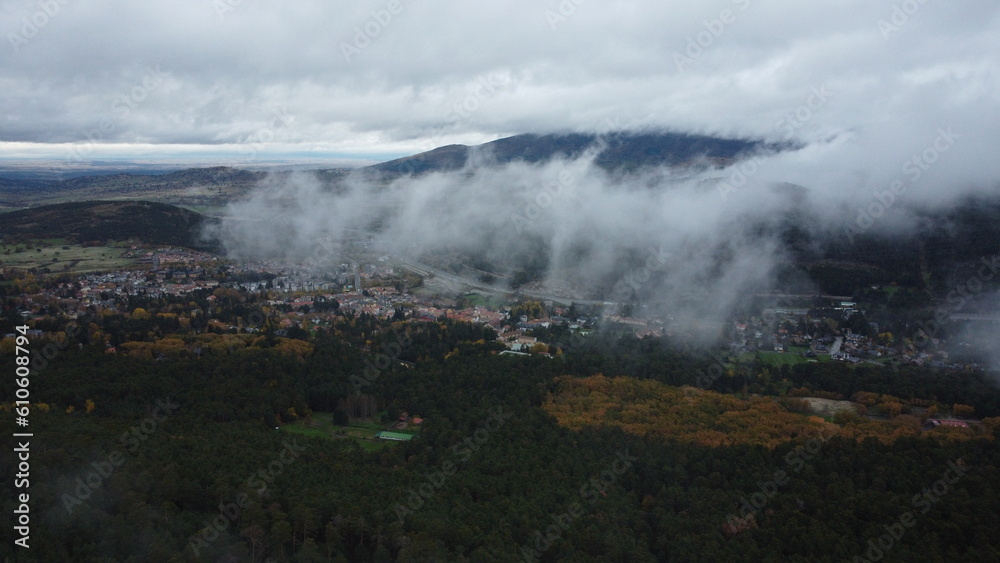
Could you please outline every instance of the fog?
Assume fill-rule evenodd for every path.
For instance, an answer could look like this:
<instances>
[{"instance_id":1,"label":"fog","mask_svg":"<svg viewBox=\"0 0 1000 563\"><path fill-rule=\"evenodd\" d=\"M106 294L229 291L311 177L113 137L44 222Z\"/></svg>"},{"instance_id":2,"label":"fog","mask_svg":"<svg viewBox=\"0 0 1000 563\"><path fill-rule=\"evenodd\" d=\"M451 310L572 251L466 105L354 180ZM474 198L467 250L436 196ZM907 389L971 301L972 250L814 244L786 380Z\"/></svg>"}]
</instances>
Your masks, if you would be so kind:
<instances>
[{"instance_id":1,"label":"fog","mask_svg":"<svg viewBox=\"0 0 1000 563\"><path fill-rule=\"evenodd\" d=\"M970 139L956 128L940 127L920 136L884 138L881 133L845 133L793 149L749 155L725 167L700 161L677 167L649 167L627 173L611 173L594 164L600 142L580 158L498 164L485 151L475 150L462 170L403 176L388 181L360 170L333 187L321 185L310 172L270 177L245 199L229 205L217 234L232 257L288 257L324 267L346 261L344 243L363 233L375 234L376 251L438 266L458 263L496 273L496 286L509 288L514 280L540 279L522 288L544 295L613 302L618 312L644 312L670 317L684 329L715 325L732 314L734 307L753 293L778 290L776 274L792 260L778 236L788 220L809 233L851 241L861 233L915 234L920 225L910 210L950 206L965 193L998 193L988 174L969 164L963 141L975 148L983 139ZM798 291L810 291L809 283L801 281Z\"/></svg>"}]
</instances>

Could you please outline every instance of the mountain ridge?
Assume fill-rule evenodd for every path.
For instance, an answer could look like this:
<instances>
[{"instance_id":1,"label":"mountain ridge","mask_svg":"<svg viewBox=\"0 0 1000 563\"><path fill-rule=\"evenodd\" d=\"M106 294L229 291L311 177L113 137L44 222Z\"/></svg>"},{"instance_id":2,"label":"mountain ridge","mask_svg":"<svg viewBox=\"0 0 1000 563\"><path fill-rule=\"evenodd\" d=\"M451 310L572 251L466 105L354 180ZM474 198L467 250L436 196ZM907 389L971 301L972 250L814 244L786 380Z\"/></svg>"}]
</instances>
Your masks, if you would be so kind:
<instances>
[{"instance_id":1,"label":"mountain ridge","mask_svg":"<svg viewBox=\"0 0 1000 563\"><path fill-rule=\"evenodd\" d=\"M487 161L503 164L518 161L533 163L559 158L579 158L590 148L596 148L595 163L607 171L625 171L648 166L679 166L702 160L723 164L756 151L783 150L792 146L747 139L733 139L684 133L662 132L619 132L601 135L581 133L520 134L477 145L447 145L424 152L369 166L366 170L392 175L418 174L458 170L466 166L473 156L481 156Z\"/></svg>"},{"instance_id":2,"label":"mountain ridge","mask_svg":"<svg viewBox=\"0 0 1000 563\"><path fill-rule=\"evenodd\" d=\"M530 133L511 136L478 145L445 145L420 153L352 170L340 168L318 168L310 170L322 184L334 185L346 175L354 173L389 182L402 176L454 171L473 166L474 162L505 164L516 162L536 163L559 158L568 159L579 158L592 149L596 166L610 172L626 172L653 166L685 166L697 163L727 164L741 157L758 152L786 150L792 146L749 139L734 139L692 134L659 131L635 132L617 131L601 135L586 133ZM106 172L67 178L26 178L15 175L0 175L0 207L30 207L67 201L107 199L147 200L178 205L217 207L245 195L268 175L289 175L287 170L264 172L223 166L188 168L164 173Z\"/></svg>"}]
</instances>

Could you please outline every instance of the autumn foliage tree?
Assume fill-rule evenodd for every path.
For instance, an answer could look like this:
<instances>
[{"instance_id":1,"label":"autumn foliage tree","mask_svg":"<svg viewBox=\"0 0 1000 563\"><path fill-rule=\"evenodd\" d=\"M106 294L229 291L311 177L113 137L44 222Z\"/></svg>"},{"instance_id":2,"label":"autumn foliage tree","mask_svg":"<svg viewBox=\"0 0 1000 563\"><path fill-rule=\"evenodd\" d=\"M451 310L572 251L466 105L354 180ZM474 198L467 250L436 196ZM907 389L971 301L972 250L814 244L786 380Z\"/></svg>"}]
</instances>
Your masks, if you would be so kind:
<instances>
[{"instance_id":1,"label":"autumn foliage tree","mask_svg":"<svg viewBox=\"0 0 1000 563\"><path fill-rule=\"evenodd\" d=\"M954 416L961 418L970 418L974 416L975 410L972 406L964 404L955 403L952 407L952 412Z\"/></svg>"}]
</instances>

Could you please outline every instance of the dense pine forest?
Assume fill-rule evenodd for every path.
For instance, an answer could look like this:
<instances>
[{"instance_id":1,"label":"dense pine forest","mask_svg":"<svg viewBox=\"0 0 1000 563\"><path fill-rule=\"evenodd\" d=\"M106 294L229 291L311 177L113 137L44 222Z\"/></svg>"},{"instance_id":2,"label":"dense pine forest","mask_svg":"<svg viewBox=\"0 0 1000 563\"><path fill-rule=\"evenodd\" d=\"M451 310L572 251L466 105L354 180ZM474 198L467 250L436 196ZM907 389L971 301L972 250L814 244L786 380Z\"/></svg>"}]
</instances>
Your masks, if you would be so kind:
<instances>
[{"instance_id":1,"label":"dense pine forest","mask_svg":"<svg viewBox=\"0 0 1000 563\"><path fill-rule=\"evenodd\" d=\"M30 345L51 352L32 377L31 549L17 552L17 561L988 561L1000 559L1000 541L992 529L1000 517L999 391L984 375L913 367L852 367L836 362L777 368L716 358L679 341L597 332L583 341L564 342L553 357L500 355L491 328L448 320L433 322L341 315L330 328L282 332L265 320L257 334L232 334L208 324L196 330L166 313L170 303L150 301L141 315L100 315L38 327L45 334ZM362 423L383 426L419 416L423 422L411 441L363 441L335 431L305 431L326 417L345 428ZM803 411L800 396L850 398L869 405L869 418L847 413L822 418ZM923 430L920 418L927 406L963 409L985 418L970 428ZM15 466L3 465L4 512L15 512ZM9 404L3 422L6 437L17 431ZM17 316L6 310L3 332L13 332ZM13 381L4 378L4 396L14 396ZM11 355L3 351L4 370L13 371ZM6 527L4 549L12 545L11 526Z\"/></svg>"}]
</instances>

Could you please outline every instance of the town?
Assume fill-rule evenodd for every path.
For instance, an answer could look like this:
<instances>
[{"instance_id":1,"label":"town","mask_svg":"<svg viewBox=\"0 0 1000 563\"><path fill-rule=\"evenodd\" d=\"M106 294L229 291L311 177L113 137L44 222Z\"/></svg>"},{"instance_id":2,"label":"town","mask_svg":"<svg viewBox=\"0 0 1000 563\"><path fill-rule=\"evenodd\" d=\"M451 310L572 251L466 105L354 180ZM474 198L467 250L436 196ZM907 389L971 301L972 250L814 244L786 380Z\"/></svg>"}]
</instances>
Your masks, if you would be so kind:
<instances>
[{"instance_id":1,"label":"town","mask_svg":"<svg viewBox=\"0 0 1000 563\"><path fill-rule=\"evenodd\" d=\"M638 337L687 337L684 327L663 311L626 314L615 303L587 301L585 305L532 298L515 292L483 291L481 283L451 292L428 288L436 275L384 255L319 269L306 264L275 260L234 261L205 252L178 247L150 247L133 244L126 246L119 257L132 265L117 271L54 276L51 282L41 284L30 271L11 270L20 291L15 297L20 317L34 319L63 316L71 320L88 313L131 316L149 300L172 300L171 311L195 332L257 333L266 317L276 324L278 336L328 327L337 315L354 314L394 320L435 321L445 318L490 326L511 354L555 356L563 352L551 329L558 327L561 334L587 335L598 326L629 332ZM874 364L902 363L952 369L982 370L980 363L953 361L944 339L928 337L924 346L879 330L878 323L864 321L864 311L848 296L779 296L750 314L736 314L716 328L720 349L735 359L778 365L822 361ZM253 297L257 312L237 318L217 318L212 302L241 295ZM202 295L209 306L205 309L180 305L188 295ZM446 289L457 287L452 277Z\"/></svg>"}]
</instances>

